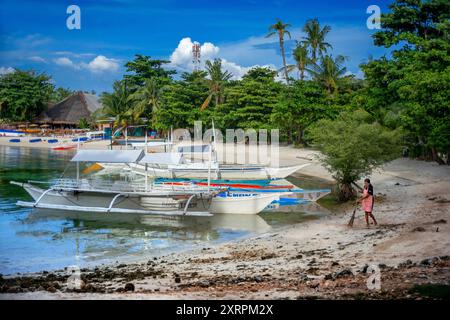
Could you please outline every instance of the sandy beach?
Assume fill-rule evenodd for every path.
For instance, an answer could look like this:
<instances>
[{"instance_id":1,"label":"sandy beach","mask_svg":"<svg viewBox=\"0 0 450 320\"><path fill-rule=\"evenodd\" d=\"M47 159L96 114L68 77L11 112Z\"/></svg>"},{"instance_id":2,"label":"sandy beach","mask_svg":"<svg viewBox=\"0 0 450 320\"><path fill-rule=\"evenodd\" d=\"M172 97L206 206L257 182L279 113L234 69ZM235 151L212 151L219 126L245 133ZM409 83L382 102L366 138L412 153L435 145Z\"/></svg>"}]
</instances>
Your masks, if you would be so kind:
<instances>
[{"instance_id":1,"label":"sandy beach","mask_svg":"<svg viewBox=\"0 0 450 320\"><path fill-rule=\"evenodd\" d=\"M271 230L263 234L247 239L164 256L136 263L113 265L81 270L82 286L77 289L69 288L67 281L69 274L64 270L0 278L0 299L214 299L289 299L306 298L355 299L364 298L387 299L396 298L419 299L428 298L426 290L444 290L448 296L448 287L450 283L450 194L450 167L403 158L395 160L373 173L372 180L375 190L376 201L374 213L380 225L366 228L362 212L358 213L353 229L346 226L353 208L351 203L341 205L336 213L321 219ZM308 158L313 163L303 170L302 174L331 179L330 175L317 160L315 151L288 147L281 147L281 164L304 163ZM369 280L376 279L370 290L367 284ZM372 268L376 273L369 274Z\"/></svg>"}]
</instances>

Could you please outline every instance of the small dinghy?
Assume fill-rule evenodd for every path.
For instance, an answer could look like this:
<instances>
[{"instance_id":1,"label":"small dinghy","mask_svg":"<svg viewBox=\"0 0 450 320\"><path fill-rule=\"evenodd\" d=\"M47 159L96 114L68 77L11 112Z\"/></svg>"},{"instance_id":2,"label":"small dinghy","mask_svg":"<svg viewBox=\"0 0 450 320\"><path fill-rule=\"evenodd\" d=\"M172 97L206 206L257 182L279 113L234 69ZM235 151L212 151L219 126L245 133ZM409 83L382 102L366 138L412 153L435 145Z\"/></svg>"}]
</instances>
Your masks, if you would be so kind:
<instances>
[{"instance_id":1,"label":"small dinghy","mask_svg":"<svg viewBox=\"0 0 450 320\"><path fill-rule=\"evenodd\" d=\"M52 150L57 150L55 151L61 150L59 151L64 150L69 150L74 149L78 146L74 145L62 145L60 146L56 146L52 147Z\"/></svg>"},{"instance_id":2,"label":"small dinghy","mask_svg":"<svg viewBox=\"0 0 450 320\"><path fill-rule=\"evenodd\" d=\"M18 143L22 140L18 139L10 139L9 142L14 143Z\"/></svg>"}]
</instances>

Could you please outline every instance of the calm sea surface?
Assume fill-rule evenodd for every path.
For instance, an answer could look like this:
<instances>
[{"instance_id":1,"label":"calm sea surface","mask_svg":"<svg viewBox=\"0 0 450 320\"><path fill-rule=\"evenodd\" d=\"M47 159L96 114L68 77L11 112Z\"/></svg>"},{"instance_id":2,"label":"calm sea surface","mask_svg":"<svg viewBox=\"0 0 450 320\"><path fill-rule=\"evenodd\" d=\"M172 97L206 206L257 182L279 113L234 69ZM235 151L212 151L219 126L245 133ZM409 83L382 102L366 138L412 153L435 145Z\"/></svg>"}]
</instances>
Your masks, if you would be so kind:
<instances>
[{"instance_id":1,"label":"calm sea surface","mask_svg":"<svg viewBox=\"0 0 450 320\"><path fill-rule=\"evenodd\" d=\"M325 215L328 211L315 204L284 207L275 212L266 212L256 216L226 215L210 217L181 217L173 218L124 214L81 213L22 208L15 205L18 200L30 201L31 197L20 187L8 183L12 180L17 181L38 180L43 181L73 174L74 168L69 162L72 152L41 149L0 146L0 274L8 274L60 269L74 265L82 267L125 261L138 260L175 251L233 240L255 234L262 233L281 226L313 219ZM288 179L301 188L322 188L330 186L322 181L305 177Z\"/></svg>"}]
</instances>

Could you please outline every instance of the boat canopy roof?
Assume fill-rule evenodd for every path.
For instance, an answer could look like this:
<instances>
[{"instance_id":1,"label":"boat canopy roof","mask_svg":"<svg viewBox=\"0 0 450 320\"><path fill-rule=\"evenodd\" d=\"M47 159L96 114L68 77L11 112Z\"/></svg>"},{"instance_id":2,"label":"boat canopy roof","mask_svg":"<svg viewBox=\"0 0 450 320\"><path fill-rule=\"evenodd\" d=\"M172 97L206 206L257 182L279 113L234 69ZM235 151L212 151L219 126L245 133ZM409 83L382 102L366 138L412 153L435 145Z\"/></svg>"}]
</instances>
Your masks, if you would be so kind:
<instances>
[{"instance_id":1,"label":"boat canopy roof","mask_svg":"<svg viewBox=\"0 0 450 320\"><path fill-rule=\"evenodd\" d=\"M147 153L139 162L139 163L144 164L153 164L172 165L176 165L182 163L182 154L180 153Z\"/></svg>"},{"instance_id":2,"label":"boat canopy roof","mask_svg":"<svg viewBox=\"0 0 450 320\"><path fill-rule=\"evenodd\" d=\"M178 152L183 153L204 153L209 151L210 145L195 145L191 146L182 146L178 147Z\"/></svg>"},{"instance_id":3,"label":"boat canopy roof","mask_svg":"<svg viewBox=\"0 0 450 320\"><path fill-rule=\"evenodd\" d=\"M141 142L131 143L132 147L137 148L151 147L166 146L172 145L172 143L170 142L156 142L150 141L146 143L145 142Z\"/></svg>"},{"instance_id":4,"label":"boat canopy roof","mask_svg":"<svg viewBox=\"0 0 450 320\"><path fill-rule=\"evenodd\" d=\"M136 163L144 157L144 150L78 150L75 156L70 160L73 162L91 162L114 163Z\"/></svg>"}]
</instances>

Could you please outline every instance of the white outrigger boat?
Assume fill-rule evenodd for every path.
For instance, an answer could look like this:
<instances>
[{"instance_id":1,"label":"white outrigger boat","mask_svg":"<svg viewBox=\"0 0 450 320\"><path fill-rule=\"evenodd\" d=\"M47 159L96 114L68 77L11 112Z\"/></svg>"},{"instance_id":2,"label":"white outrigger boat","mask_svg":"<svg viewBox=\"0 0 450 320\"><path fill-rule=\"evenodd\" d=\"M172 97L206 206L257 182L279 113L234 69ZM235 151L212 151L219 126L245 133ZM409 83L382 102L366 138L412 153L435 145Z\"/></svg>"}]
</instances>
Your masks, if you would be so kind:
<instances>
[{"instance_id":1,"label":"white outrigger boat","mask_svg":"<svg viewBox=\"0 0 450 320\"><path fill-rule=\"evenodd\" d=\"M271 203L279 199L280 194L231 194L225 193L221 190L213 190L209 188L175 189L160 188L148 182L148 175L145 175L145 181L142 185L129 182L125 183L117 181L113 183L97 180L80 179L79 162L91 162L135 164L139 162L147 168L149 164L154 164L159 159L141 150L79 150L71 160L77 164L77 179L61 179L56 181L47 189L40 188L34 182L23 183L11 181L11 183L23 187L35 201L31 202L18 201L17 205L27 207L90 212L109 212L163 215L184 215L203 216L217 213L230 214L258 214Z\"/></svg>"},{"instance_id":2,"label":"white outrigger boat","mask_svg":"<svg viewBox=\"0 0 450 320\"><path fill-rule=\"evenodd\" d=\"M294 166L275 168L277 167L270 167L254 165L222 165L216 162L212 162L211 169L212 179L226 179L230 180L237 179L243 180L278 179L285 178L303 168L310 164L305 164ZM207 163L203 162L195 163L182 162L175 164L171 164L164 166L157 166L149 168L147 173L156 178L177 178L200 179L207 179L209 170ZM130 167L133 172L142 175L146 174L144 166L138 163L136 164L131 164Z\"/></svg>"},{"instance_id":3,"label":"white outrigger boat","mask_svg":"<svg viewBox=\"0 0 450 320\"><path fill-rule=\"evenodd\" d=\"M97 163L100 167L109 171L113 171L130 170L134 173L141 175L150 175L151 178L171 178L231 180L235 179L242 180L262 180L283 179L309 165L309 163L292 166L278 167L271 167L262 165L220 164L217 158L216 141L214 122L212 122L213 134L213 141L209 144L197 145L179 146L177 152L151 153L146 155L154 159L153 164L139 162L126 164L108 163L103 162ZM133 149L143 148L147 154L148 147L168 147L171 151L174 146L173 137L173 133L170 134L170 138L168 142L149 142L146 133L144 142L140 142L130 143ZM198 153L204 154L208 151L208 161L194 162L183 155ZM127 134L125 136L125 148L128 148Z\"/></svg>"},{"instance_id":4,"label":"white outrigger boat","mask_svg":"<svg viewBox=\"0 0 450 320\"><path fill-rule=\"evenodd\" d=\"M148 175L152 178L174 178L197 179L207 179L209 178L219 180L232 180L236 179L243 180L268 180L285 178L310 164L308 163L294 166L280 167L270 167L258 165L229 165L221 164L216 160L201 162L191 162L185 158L183 153L151 153L147 155L153 159L153 164L146 167L144 163L140 162L125 164L97 163L103 168L107 170L127 170L140 175Z\"/></svg>"}]
</instances>

